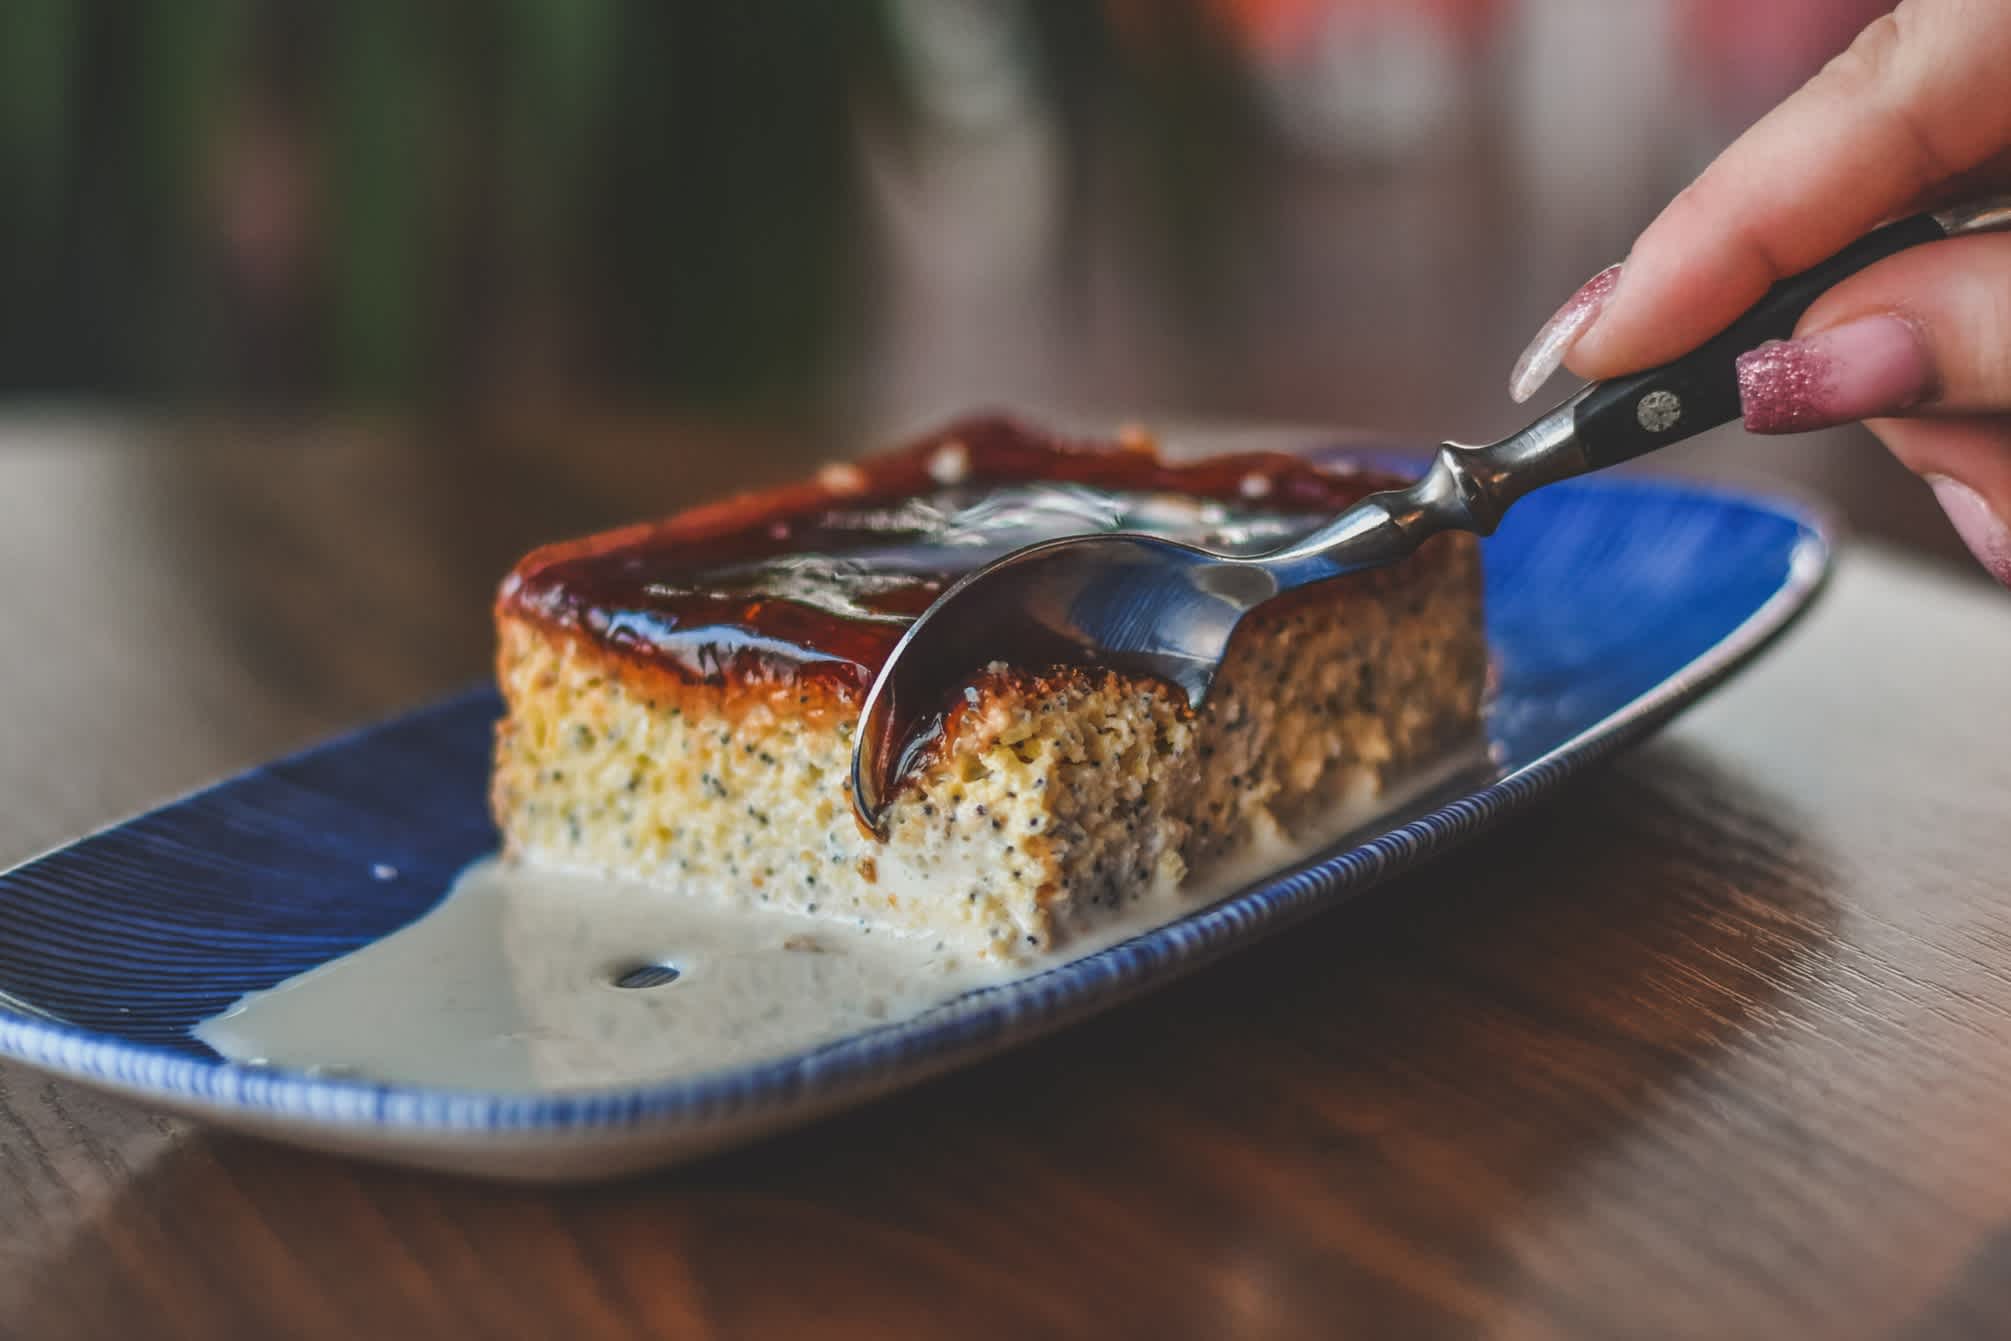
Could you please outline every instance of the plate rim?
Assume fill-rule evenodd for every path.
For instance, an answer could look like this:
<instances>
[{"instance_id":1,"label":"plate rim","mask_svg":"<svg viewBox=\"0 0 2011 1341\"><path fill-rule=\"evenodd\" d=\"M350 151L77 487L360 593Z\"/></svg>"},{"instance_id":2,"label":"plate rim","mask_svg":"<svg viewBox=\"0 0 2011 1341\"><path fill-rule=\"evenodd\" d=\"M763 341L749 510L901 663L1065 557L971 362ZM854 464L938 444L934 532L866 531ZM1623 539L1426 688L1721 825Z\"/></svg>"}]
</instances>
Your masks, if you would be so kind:
<instances>
[{"instance_id":1,"label":"plate rim","mask_svg":"<svg viewBox=\"0 0 2011 1341\"><path fill-rule=\"evenodd\" d=\"M850 1106L1045 1035L1161 986L1362 892L1509 815L1598 760L1649 733L1762 652L1810 610L1830 579L1843 527L1833 509L1805 497L1646 474L1600 478L1597 487L1617 492L1685 495L1776 517L1797 527L1781 583L1719 640L1643 693L1508 774L1317 861L1275 874L1177 920L1086 956L970 995L939 1018L918 1017L773 1060L681 1078L597 1089L553 1092L469 1090L329 1077L203 1058L73 1025L0 990L0 1058L199 1117L258 1124L272 1134L333 1127L356 1137L487 1139L508 1144L568 1142L593 1133L695 1133L730 1124L752 1132L779 1125L795 1107L819 1112ZM432 713L494 687L482 683L311 743L103 825L6 868L4 876L93 837L283 765L339 749L388 726Z\"/></svg>"}]
</instances>

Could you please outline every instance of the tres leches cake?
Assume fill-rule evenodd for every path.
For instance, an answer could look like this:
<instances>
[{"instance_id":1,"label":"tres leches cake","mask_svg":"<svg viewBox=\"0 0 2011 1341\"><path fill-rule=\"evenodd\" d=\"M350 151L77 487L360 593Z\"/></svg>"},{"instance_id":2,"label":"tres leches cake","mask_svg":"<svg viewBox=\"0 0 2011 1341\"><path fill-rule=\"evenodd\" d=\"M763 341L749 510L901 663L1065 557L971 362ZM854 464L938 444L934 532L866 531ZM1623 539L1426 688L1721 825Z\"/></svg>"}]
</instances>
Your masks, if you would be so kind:
<instances>
[{"instance_id":1,"label":"tres leches cake","mask_svg":"<svg viewBox=\"0 0 2011 1341\"><path fill-rule=\"evenodd\" d=\"M1295 538L1391 478L1270 452L1169 463L1142 435L1107 444L1061 440L1000 417L963 421L903 449L823 469L811 481L702 506L672 517L534 551L504 581L495 607L505 717L498 727L492 802L511 857L643 878L697 894L839 917L999 958L1050 949L1142 897L1174 887L1254 843L1280 837L1476 731L1486 675L1477 544L1469 535L1439 536L1404 564L1295 591L1258 608L1240 624L1210 697L1197 713L1173 685L1089 667L996 664L980 668L946 699L940 734L892 794L884 841L854 820L848 782L853 729L866 691L907 624L959 575L1007 551L1052 536L1115 529L1153 531L1221 550L1256 553Z\"/></svg>"}]
</instances>

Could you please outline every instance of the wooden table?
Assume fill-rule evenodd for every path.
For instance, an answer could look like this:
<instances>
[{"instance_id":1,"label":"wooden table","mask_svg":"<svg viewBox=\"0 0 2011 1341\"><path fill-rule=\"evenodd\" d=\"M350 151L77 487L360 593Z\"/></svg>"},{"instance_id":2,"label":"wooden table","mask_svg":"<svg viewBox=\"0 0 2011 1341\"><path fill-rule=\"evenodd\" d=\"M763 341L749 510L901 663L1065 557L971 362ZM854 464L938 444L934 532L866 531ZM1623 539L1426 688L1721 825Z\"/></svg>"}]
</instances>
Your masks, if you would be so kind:
<instances>
[{"instance_id":1,"label":"wooden table","mask_svg":"<svg viewBox=\"0 0 2011 1341\"><path fill-rule=\"evenodd\" d=\"M348 1163L211 1132L0 1065L0 1335L25 1337L810 1335L1997 1336L2011 1319L2011 597L1873 547L1853 551L1820 609L1766 660L1660 737L1467 849L1276 942L1065 1035L815 1128L663 1176L587 1190L529 1192ZM0 859L16 859L194 783L480 675L488 651L483 604L494 575L529 541L793 468L788 451L682 451L674 429L583 434L566 454L416 447L400 432L139 431L115 421L15 418L0 424L0 558L7 576L0 681Z\"/></svg>"}]
</instances>

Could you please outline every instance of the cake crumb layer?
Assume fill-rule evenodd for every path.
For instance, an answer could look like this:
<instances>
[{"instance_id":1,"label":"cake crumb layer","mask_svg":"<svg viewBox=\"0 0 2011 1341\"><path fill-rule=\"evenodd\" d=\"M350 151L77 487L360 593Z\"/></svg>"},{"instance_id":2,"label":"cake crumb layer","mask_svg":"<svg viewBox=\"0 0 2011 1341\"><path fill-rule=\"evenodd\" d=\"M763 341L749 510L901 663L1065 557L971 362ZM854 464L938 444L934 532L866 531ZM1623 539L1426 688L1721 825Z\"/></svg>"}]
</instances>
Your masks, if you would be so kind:
<instances>
[{"instance_id":1,"label":"cake crumb layer","mask_svg":"<svg viewBox=\"0 0 2011 1341\"><path fill-rule=\"evenodd\" d=\"M509 853L519 859L638 877L756 908L784 907L1003 958L1050 950L1148 894L1178 886L1261 839L1300 830L1343 797L1371 790L1477 732L1486 678L1478 548L1470 536L1440 536L1402 567L1335 580L1259 607L1240 625L1208 701L1196 712L1171 685L1097 669L995 665L975 671L937 751L892 799L884 842L855 824L847 794L852 736L863 686L850 676L686 674L641 656L585 622L554 619L520 601L521 583L507 584L498 603L499 680L508 710L498 729L491 801ZM962 484L974 471L968 451L932 468ZM1248 492L1240 462L1224 487Z\"/></svg>"}]
</instances>

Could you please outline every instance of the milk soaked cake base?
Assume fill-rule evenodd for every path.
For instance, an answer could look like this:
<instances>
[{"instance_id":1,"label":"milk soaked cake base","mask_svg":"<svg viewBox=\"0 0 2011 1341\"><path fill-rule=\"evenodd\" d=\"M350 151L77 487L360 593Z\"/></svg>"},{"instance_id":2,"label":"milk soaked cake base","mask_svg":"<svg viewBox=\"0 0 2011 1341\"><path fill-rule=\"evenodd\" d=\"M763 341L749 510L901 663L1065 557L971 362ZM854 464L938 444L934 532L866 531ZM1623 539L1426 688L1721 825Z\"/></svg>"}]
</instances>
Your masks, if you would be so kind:
<instances>
[{"instance_id":1,"label":"milk soaked cake base","mask_svg":"<svg viewBox=\"0 0 2011 1341\"><path fill-rule=\"evenodd\" d=\"M670 540L697 555L732 526L848 496L894 496L941 480L944 450L955 448L965 476L1027 479L1050 463L1059 476L1094 468L1107 484L1134 469L1201 494L1278 492L1327 510L1388 481L1340 474L1307 483L1305 462L1272 454L1172 468L1134 449L1061 444L1057 461L987 452L992 422L964 425L800 489L715 505L711 526L636 528L532 554L498 599L499 680L508 711L498 730L492 804L512 857L651 880L716 898L840 917L995 957L1052 949L1134 899L1181 883L1257 839L1276 837L1476 733L1486 675L1477 544L1468 536L1441 536L1403 566L1307 588L1254 611L1239 628L1211 697L1198 713L1167 683L1094 669L995 665L977 673L947 716L942 740L893 798L884 842L855 822L847 793L853 727L874 663L866 656L846 674L742 651L664 656L616 633L620 619L555 616L567 561Z\"/></svg>"}]
</instances>

